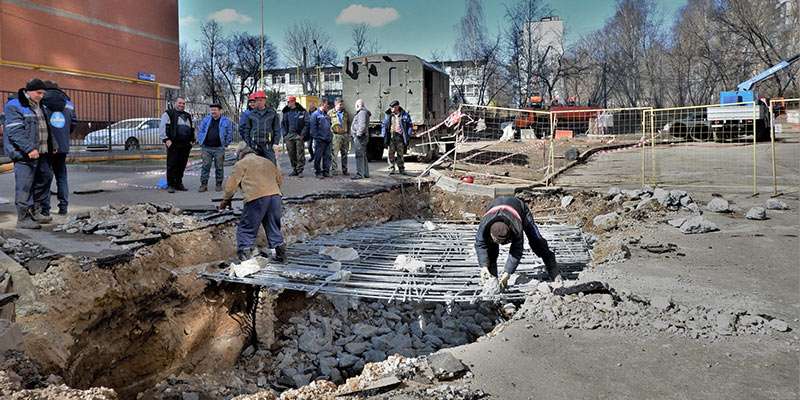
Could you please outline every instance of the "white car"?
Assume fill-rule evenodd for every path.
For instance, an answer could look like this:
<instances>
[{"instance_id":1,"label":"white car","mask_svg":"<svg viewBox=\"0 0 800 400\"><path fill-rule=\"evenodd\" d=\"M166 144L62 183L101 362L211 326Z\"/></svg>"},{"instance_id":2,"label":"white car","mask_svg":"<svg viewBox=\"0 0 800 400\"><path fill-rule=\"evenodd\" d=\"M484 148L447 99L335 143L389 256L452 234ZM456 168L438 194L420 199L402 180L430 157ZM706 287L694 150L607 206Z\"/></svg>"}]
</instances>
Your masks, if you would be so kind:
<instances>
[{"instance_id":1,"label":"white car","mask_svg":"<svg viewBox=\"0 0 800 400\"><path fill-rule=\"evenodd\" d=\"M109 138L111 147L120 147L124 146L124 150L134 151L139 149L143 145L158 145L160 141L158 130L160 122L159 118L136 118L119 121L103 129L91 132L85 137L84 144L87 150L107 150L109 147Z\"/></svg>"}]
</instances>

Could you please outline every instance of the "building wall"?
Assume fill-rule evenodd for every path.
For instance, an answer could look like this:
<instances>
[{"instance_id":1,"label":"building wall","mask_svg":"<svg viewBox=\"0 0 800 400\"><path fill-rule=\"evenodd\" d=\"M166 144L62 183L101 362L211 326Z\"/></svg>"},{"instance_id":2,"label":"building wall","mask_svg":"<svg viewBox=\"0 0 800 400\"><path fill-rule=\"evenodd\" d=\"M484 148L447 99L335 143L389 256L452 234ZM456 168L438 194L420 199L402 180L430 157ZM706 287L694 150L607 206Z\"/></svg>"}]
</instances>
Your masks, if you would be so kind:
<instances>
[{"instance_id":1,"label":"building wall","mask_svg":"<svg viewBox=\"0 0 800 400\"><path fill-rule=\"evenodd\" d=\"M155 73L156 83L177 88L179 84L178 0L150 0L138 1L116 0L76 0L66 1L40 0L0 0L0 90L11 90L21 87L31 77L54 80L63 87L146 96L156 95L155 84L137 81L138 72ZM46 66L46 71L26 69L3 65L4 61ZM90 75L110 75L115 79L105 79Z\"/></svg>"}]
</instances>

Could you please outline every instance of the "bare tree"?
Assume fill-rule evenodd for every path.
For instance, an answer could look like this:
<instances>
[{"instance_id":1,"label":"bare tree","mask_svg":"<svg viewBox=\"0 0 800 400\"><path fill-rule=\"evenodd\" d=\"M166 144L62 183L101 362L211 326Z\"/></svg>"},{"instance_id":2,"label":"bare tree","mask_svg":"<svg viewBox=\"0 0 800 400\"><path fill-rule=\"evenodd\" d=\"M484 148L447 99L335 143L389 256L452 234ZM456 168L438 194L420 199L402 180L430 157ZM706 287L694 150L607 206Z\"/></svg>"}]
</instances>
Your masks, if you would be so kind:
<instances>
[{"instance_id":1,"label":"bare tree","mask_svg":"<svg viewBox=\"0 0 800 400\"><path fill-rule=\"evenodd\" d=\"M482 0L465 0L465 13L455 28L458 34L454 49L461 62L451 73L451 83L456 89L456 94L461 102L465 101L465 90L467 85L474 86L477 94L477 104L482 105L488 104L507 86L498 79L501 71L499 58L501 49L501 40L499 35L491 39L487 33L483 8Z\"/></svg>"},{"instance_id":2,"label":"bare tree","mask_svg":"<svg viewBox=\"0 0 800 400\"><path fill-rule=\"evenodd\" d=\"M351 33L352 42L352 46L347 50L346 54L351 57L373 54L379 52L378 48L377 41L369 37L368 25L361 23L353 26Z\"/></svg>"},{"instance_id":3,"label":"bare tree","mask_svg":"<svg viewBox=\"0 0 800 400\"><path fill-rule=\"evenodd\" d=\"M197 71L197 65L198 63L194 53L192 52L187 43L181 43L179 50L179 84L182 90L186 90L190 81L195 75Z\"/></svg>"},{"instance_id":4,"label":"bare tree","mask_svg":"<svg viewBox=\"0 0 800 400\"><path fill-rule=\"evenodd\" d=\"M200 70L202 83L204 87L204 93L210 101L214 102L219 101L219 97L221 82L218 74L219 64L223 55L223 45L225 40L221 28L217 22L212 20L205 23L201 26L201 47Z\"/></svg>"},{"instance_id":5,"label":"bare tree","mask_svg":"<svg viewBox=\"0 0 800 400\"><path fill-rule=\"evenodd\" d=\"M536 68L542 65L540 52L538 48L540 39L533 28L535 23L539 22L542 17L549 14L549 10L545 6L542 0L519 0L506 8L506 26L503 43L506 53L505 57L507 73L511 83L512 99L519 106L524 105L527 99L536 94L541 94L540 89L536 83L535 78Z\"/></svg>"},{"instance_id":6,"label":"bare tree","mask_svg":"<svg viewBox=\"0 0 800 400\"><path fill-rule=\"evenodd\" d=\"M305 69L309 66L316 66L320 67L329 66L336 66L338 59L337 51L329 35L322 30L319 26L309 21L304 21L293 24L284 32L283 54L289 65L299 67ZM316 85L316 79L309 79L313 74L304 73L304 89L309 90L313 93L318 91ZM307 55L307 60L304 60L304 48Z\"/></svg>"},{"instance_id":7,"label":"bare tree","mask_svg":"<svg viewBox=\"0 0 800 400\"><path fill-rule=\"evenodd\" d=\"M277 51L269 38L264 36L264 45L263 66L261 62L261 37L245 33L235 33L230 39L226 40L226 49L229 62L229 69L225 71L220 71L224 76L230 92L236 100L235 106L237 110L242 109L246 101L246 96L252 93L259 87L263 87L260 81L262 74L260 70L274 68L277 64Z\"/></svg>"}]
</instances>

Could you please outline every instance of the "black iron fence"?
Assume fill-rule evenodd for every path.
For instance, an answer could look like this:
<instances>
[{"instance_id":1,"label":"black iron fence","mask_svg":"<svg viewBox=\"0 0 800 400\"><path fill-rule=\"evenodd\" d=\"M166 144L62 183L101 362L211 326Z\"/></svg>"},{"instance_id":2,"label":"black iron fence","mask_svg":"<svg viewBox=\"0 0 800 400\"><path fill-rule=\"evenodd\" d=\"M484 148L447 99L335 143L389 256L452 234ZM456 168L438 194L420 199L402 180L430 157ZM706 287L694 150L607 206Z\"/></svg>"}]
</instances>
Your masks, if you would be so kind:
<instances>
[{"instance_id":1,"label":"black iron fence","mask_svg":"<svg viewBox=\"0 0 800 400\"><path fill-rule=\"evenodd\" d=\"M71 151L128 151L133 152L160 149L162 145L158 131L160 117L167 108L169 102L162 98L137 96L106 92L101 92L73 89L62 89L71 99L75 106L78 123L70 138ZM195 127L197 127L202 119L208 112L208 104L187 102L186 111L192 115ZM17 91L0 90L0 102L3 106L11 98L17 95ZM225 110L224 114L233 120L235 129L238 125L239 110ZM235 130L234 137L235 143L240 140L239 134ZM2 137L2 128L0 124L0 137Z\"/></svg>"}]
</instances>

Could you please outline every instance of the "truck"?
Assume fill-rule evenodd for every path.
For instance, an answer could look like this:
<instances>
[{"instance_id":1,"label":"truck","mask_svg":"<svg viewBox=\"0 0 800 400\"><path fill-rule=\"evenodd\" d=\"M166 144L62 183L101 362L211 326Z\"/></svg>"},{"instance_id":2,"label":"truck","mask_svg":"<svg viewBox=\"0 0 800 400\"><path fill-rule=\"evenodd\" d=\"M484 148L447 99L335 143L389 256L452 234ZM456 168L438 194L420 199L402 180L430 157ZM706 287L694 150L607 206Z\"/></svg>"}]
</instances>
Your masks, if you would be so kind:
<instances>
[{"instance_id":1,"label":"truck","mask_svg":"<svg viewBox=\"0 0 800 400\"><path fill-rule=\"evenodd\" d=\"M787 68L800 59L800 53L792 57L781 61L751 78L738 84L736 91L724 91L720 93L720 106L707 107L707 118L709 122L711 136L715 140L729 139L740 136L745 136L753 133L753 125L755 117L756 140L766 140L770 138L768 105L766 101L757 97L753 89L756 84L773 76L780 71Z\"/></svg>"},{"instance_id":2,"label":"truck","mask_svg":"<svg viewBox=\"0 0 800 400\"><path fill-rule=\"evenodd\" d=\"M394 100L398 100L401 106L410 114L414 127L415 134L424 132L435 127L448 116L449 85L449 75L438 67L414 55L391 53L384 53L353 57L346 57L342 67L343 99L347 112L351 115L355 113L354 104L357 99L362 99L371 113L367 154L370 161L380 160L383 156L384 140L381 130L381 123L389 104ZM453 139L446 129L442 128L425 135L412 137L407 149L407 154L419 156L424 162L432 160L445 151L445 145L441 142Z\"/></svg>"}]
</instances>

